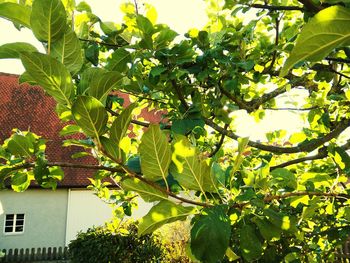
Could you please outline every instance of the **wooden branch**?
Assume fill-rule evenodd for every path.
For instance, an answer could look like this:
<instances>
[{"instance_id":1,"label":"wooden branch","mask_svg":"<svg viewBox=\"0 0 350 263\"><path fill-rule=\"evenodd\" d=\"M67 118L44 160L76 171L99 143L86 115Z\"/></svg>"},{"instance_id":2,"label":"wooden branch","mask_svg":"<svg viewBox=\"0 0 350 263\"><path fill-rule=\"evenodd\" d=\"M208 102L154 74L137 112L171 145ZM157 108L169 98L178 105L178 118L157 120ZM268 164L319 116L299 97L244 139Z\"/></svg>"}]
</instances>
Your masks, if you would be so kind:
<instances>
[{"instance_id":1,"label":"wooden branch","mask_svg":"<svg viewBox=\"0 0 350 263\"><path fill-rule=\"evenodd\" d=\"M216 144L214 150L207 156L210 158L214 156L220 149L223 144L225 138L225 134L221 134L221 136L220 141ZM225 124L224 129L226 130L229 126L229 124Z\"/></svg>"},{"instance_id":2,"label":"wooden branch","mask_svg":"<svg viewBox=\"0 0 350 263\"><path fill-rule=\"evenodd\" d=\"M313 151L327 142L341 134L350 124L350 120L344 119L329 133L324 136L317 139L314 139L308 143L299 146L289 147L283 147L263 144L258 142L250 141L248 143L249 146L262 150L270 152L279 153L290 153L309 152ZM229 130L226 130L222 127L218 125L210 119L204 119L205 123L212 128L218 132L227 136L235 140L238 140L239 136Z\"/></svg>"},{"instance_id":3,"label":"wooden branch","mask_svg":"<svg viewBox=\"0 0 350 263\"><path fill-rule=\"evenodd\" d=\"M110 167L99 165L80 164L63 162L48 162L47 165L48 167L56 166L72 168L81 169L103 170L115 173L122 173L126 174L130 177L133 177L138 179L152 187L164 193L168 196L170 196L182 202L195 205L206 207L212 206L212 204L199 202L181 197L168 190L165 189L153 182L131 171L125 166L121 165L118 167ZM36 163L25 163L12 167L13 171L23 169L34 168ZM110 156L107 157L111 158ZM116 160L111 159L114 161Z\"/></svg>"},{"instance_id":4,"label":"wooden branch","mask_svg":"<svg viewBox=\"0 0 350 263\"><path fill-rule=\"evenodd\" d=\"M350 199L350 195L346 194L334 193L328 192L330 193L318 192L314 192L305 191L301 192L292 192L279 195L275 195L267 196L264 198L264 202L270 202L274 200L278 200L285 199L290 197L301 196L317 196L332 197L340 199Z\"/></svg>"},{"instance_id":5,"label":"wooden branch","mask_svg":"<svg viewBox=\"0 0 350 263\"><path fill-rule=\"evenodd\" d=\"M247 6L254 8L263 9L264 9L272 11L304 11L304 9L303 7L295 6L277 6L262 4L251 4Z\"/></svg>"},{"instance_id":6,"label":"wooden branch","mask_svg":"<svg viewBox=\"0 0 350 263\"><path fill-rule=\"evenodd\" d=\"M320 6L314 4L312 0L298 0L299 2L303 4L305 9L311 12L316 13L322 10L324 8Z\"/></svg>"},{"instance_id":7,"label":"wooden branch","mask_svg":"<svg viewBox=\"0 0 350 263\"><path fill-rule=\"evenodd\" d=\"M316 106L312 106L314 107L304 108L287 108L289 107L281 108L277 108L263 107L264 110L268 110L281 111L309 111L314 109L318 109L320 107Z\"/></svg>"}]
</instances>

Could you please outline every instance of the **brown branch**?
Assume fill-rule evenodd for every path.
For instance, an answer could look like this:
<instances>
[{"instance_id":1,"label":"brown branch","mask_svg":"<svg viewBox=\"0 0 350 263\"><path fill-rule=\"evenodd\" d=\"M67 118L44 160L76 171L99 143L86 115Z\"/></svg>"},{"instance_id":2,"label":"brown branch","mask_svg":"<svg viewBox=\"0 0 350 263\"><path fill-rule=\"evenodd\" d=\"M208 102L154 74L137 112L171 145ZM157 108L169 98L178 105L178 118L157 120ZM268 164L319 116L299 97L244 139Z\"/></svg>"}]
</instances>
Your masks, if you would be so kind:
<instances>
[{"instance_id":1,"label":"brown branch","mask_svg":"<svg viewBox=\"0 0 350 263\"><path fill-rule=\"evenodd\" d=\"M311 12L316 13L322 10L324 8L320 6L314 4L312 0L297 0L304 5L304 8Z\"/></svg>"},{"instance_id":2,"label":"brown branch","mask_svg":"<svg viewBox=\"0 0 350 263\"><path fill-rule=\"evenodd\" d=\"M289 107L283 108L277 108L263 107L264 110L269 110L280 111L278 110L285 111L283 110L290 111L309 111L314 109L318 109L320 107L316 106L312 106L314 107L304 108L287 108Z\"/></svg>"},{"instance_id":3,"label":"brown branch","mask_svg":"<svg viewBox=\"0 0 350 263\"><path fill-rule=\"evenodd\" d=\"M286 87L282 87L274 90L272 92L263 94L261 97L254 99L249 103L250 105L251 111L247 111L250 112L251 112L258 109L260 106L261 105L278 96L286 92L287 91Z\"/></svg>"},{"instance_id":4,"label":"brown branch","mask_svg":"<svg viewBox=\"0 0 350 263\"><path fill-rule=\"evenodd\" d=\"M100 165L78 164L74 163L60 162L50 162L46 165L50 167L56 166L72 168L76 168L98 170L103 170L108 171L114 173L124 173L128 174L128 176L137 178L138 179L152 187L164 193L168 196L170 196L182 202L195 205L206 207L213 206L209 203L198 202L178 196L170 191L165 189L153 182L135 173L130 171L127 167L120 165L120 167L108 167ZM23 169L34 168L36 163L25 163L13 167L12 171L17 170Z\"/></svg>"},{"instance_id":5,"label":"brown branch","mask_svg":"<svg viewBox=\"0 0 350 263\"><path fill-rule=\"evenodd\" d=\"M277 165L270 167L270 171L274 170L278 168L283 168L292 165L307 161L317 160L322 159L326 157L327 157L327 151L323 152L321 152L317 154L312 156L308 156L291 160L278 165Z\"/></svg>"},{"instance_id":6,"label":"brown branch","mask_svg":"<svg viewBox=\"0 0 350 263\"><path fill-rule=\"evenodd\" d=\"M131 123L145 127L149 127L150 123L148 122L144 122L136 120L133 120L132 118ZM118 117L119 115L118 113L114 111L107 107L105 109L113 116ZM171 128L171 124L163 124L163 129L169 129Z\"/></svg>"},{"instance_id":7,"label":"brown branch","mask_svg":"<svg viewBox=\"0 0 350 263\"><path fill-rule=\"evenodd\" d=\"M209 158L214 156L220 149L223 144L225 138L225 134L221 134L221 136L220 141L216 144L214 149L208 156ZM226 130L229 126L229 124L225 124L224 129Z\"/></svg>"},{"instance_id":8,"label":"brown branch","mask_svg":"<svg viewBox=\"0 0 350 263\"><path fill-rule=\"evenodd\" d=\"M179 87L174 79L172 79L171 82L176 94L182 105L185 109L186 110L190 109L189 108L189 106L185 99L185 98L181 89L181 87Z\"/></svg>"},{"instance_id":9,"label":"brown branch","mask_svg":"<svg viewBox=\"0 0 350 263\"><path fill-rule=\"evenodd\" d=\"M118 48L122 47L121 45L113 44L100 41L88 39L79 38L79 40L85 42L94 43L100 45L109 47Z\"/></svg>"},{"instance_id":10,"label":"brown branch","mask_svg":"<svg viewBox=\"0 0 350 263\"><path fill-rule=\"evenodd\" d=\"M275 49L273 53L273 55L270 66L269 67L266 71L262 72L265 73L269 72L273 69L277 56L277 49L279 42L279 26L280 22L279 18L276 17L275 22Z\"/></svg>"},{"instance_id":11,"label":"brown branch","mask_svg":"<svg viewBox=\"0 0 350 263\"><path fill-rule=\"evenodd\" d=\"M290 197L301 196L317 196L332 197L342 199L350 199L350 195L346 194L334 193L314 192L311 192L305 191L303 192L295 192L287 193L279 195L273 195L267 196L264 198L264 202L270 202L274 200L278 200L285 199Z\"/></svg>"},{"instance_id":12,"label":"brown branch","mask_svg":"<svg viewBox=\"0 0 350 263\"><path fill-rule=\"evenodd\" d=\"M295 6L275 6L263 4L250 4L252 5L248 5L248 6L253 8L264 9L272 11L304 11L304 9L303 7Z\"/></svg>"},{"instance_id":13,"label":"brown branch","mask_svg":"<svg viewBox=\"0 0 350 263\"><path fill-rule=\"evenodd\" d=\"M326 57L325 59L329 61L332 61L342 63L350 63L350 60L348 59L336 58Z\"/></svg>"},{"instance_id":14,"label":"brown branch","mask_svg":"<svg viewBox=\"0 0 350 263\"><path fill-rule=\"evenodd\" d=\"M219 80L219 85L218 85L220 92L224 95L229 99L235 103L240 109L244 109L250 112L254 110L248 105L248 103L242 100L238 97L232 94L223 88Z\"/></svg>"},{"instance_id":15,"label":"brown branch","mask_svg":"<svg viewBox=\"0 0 350 263\"><path fill-rule=\"evenodd\" d=\"M317 139L314 139L308 143L302 145L291 147L284 147L268 145L252 141L249 141L248 144L250 146L262 150L270 152L279 153L290 153L309 152L313 151L327 142L341 134L350 124L350 120L346 119L340 122L332 131L324 136ZM238 140L239 136L229 130L226 130L211 120L207 119L204 119L205 123L212 128L218 132L227 136L235 140Z\"/></svg>"},{"instance_id":16,"label":"brown branch","mask_svg":"<svg viewBox=\"0 0 350 263\"><path fill-rule=\"evenodd\" d=\"M317 196L330 197L340 199L346 199L346 200L350 199L350 195L346 194L336 193L313 192L304 191L302 192L294 192L286 193L279 195L268 195L264 197L263 201L266 203L276 200L286 199L291 197L302 196ZM244 202L242 203L236 203L231 206L233 208L237 208L242 209L246 206L250 204L250 202Z\"/></svg>"}]
</instances>

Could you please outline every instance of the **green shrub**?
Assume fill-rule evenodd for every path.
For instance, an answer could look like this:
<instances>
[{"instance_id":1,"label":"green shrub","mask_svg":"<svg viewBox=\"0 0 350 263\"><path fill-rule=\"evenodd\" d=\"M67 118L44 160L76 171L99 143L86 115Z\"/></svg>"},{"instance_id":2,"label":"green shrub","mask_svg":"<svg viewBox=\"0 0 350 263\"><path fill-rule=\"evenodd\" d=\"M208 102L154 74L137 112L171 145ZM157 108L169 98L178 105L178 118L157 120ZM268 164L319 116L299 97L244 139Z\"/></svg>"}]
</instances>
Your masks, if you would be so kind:
<instances>
[{"instance_id":1,"label":"green shrub","mask_svg":"<svg viewBox=\"0 0 350 263\"><path fill-rule=\"evenodd\" d=\"M119 224L109 224L104 227L97 227L89 229L85 232L79 233L76 239L69 244L69 250L70 258L72 263L115 263L120 262L124 263L165 262L162 260L163 254L163 250L158 240L154 237L150 235L146 235L141 237L137 237L137 226L135 223Z\"/></svg>"}]
</instances>

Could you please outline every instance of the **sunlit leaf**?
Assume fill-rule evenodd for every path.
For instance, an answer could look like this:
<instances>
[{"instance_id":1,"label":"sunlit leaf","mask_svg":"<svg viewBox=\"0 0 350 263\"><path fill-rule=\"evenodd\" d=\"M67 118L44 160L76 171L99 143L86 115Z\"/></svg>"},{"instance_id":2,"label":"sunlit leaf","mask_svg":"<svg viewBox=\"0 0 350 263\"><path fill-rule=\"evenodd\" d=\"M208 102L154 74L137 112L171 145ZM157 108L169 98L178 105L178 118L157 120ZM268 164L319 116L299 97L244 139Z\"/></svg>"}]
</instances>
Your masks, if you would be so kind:
<instances>
[{"instance_id":1,"label":"sunlit leaf","mask_svg":"<svg viewBox=\"0 0 350 263\"><path fill-rule=\"evenodd\" d=\"M194 207L185 207L181 205L177 205L170 201L160 201L157 205L153 206L146 216L139 220L138 234L139 236L151 233L163 225L169 223L180 220L184 220L190 215L194 214Z\"/></svg>"},{"instance_id":2,"label":"sunlit leaf","mask_svg":"<svg viewBox=\"0 0 350 263\"><path fill-rule=\"evenodd\" d=\"M128 69L127 64L131 62L131 54L127 50L123 48L120 48L118 49L112 53L111 57L107 59L107 63L106 67L108 70L120 72L124 72Z\"/></svg>"},{"instance_id":3,"label":"sunlit leaf","mask_svg":"<svg viewBox=\"0 0 350 263\"><path fill-rule=\"evenodd\" d=\"M114 121L111 127L110 132L110 138L115 144L118 150L118 158L120 158L122 153L121 145L120 145L122 140L126 135L128 129L132 118L132 112L137 106L136 102L135 104L131 104L121 112L121 113Z\"/></svg>"},{"instance_id":4,"label":"sunlit leaf","mask_svg":"<svg viewBox=\"0 0 350 263\"><path fill-rule=\"evenodd\" d=\"M66 66L66 67L73 75L78 72L81 68L83 64L83 60L81 47L80 42L75 33L68 27L63 36L57 41L52 44L51 51L51 56L55 57L59 61Z\"/></svg>"},{"instance_id":5,"label":"sunlit leaf","mask_svg":"<svg viewBox=\"0 0 350 263\"><path fill-rule=\"evenodd\" d=\"M66 26L67 21L66 16L66 12L64 7L60 0L34 0L33 2L31 15L30 19L30 23L32 30L34 34L38 40L48 42L50 48L51 43L56 41L60 39L64 34L66 30Z\"/></svg>"},{"instance_id":6,"label":"sunlit leaf","mask_svg":"<svg viewBox=\"0 0 350 263\"><path fill-rule=\"evenodd\" d=\"M8 43L1 46L0 47L0 59L7 58L20 58L20 53L23 52L37 52L37 50L35 47L28 43L22 42L18 42L14 43Z\"/></svg>"},{"instance_id":7,"label":"sunlit leaf","mask_svg":"<svg viewBox=\"0 0 350 263\"><path fill-rule=\"evenodd\" d=\"M75 86L74 88L70 74L63 64L62 64L55 59L47 55L42 54L34 52L35 53L28 53L24 52L19 55L26 70L26 71L34 81L42 87L50 95L59 103L66 105L71 105L71 100L74 93Z\"/></svg>"},{"instance_id":8,"label":"sunlit leaf","mask_svg":"<svg viewBox=\"0 0 350 263\"><path fill-rule=\"evenodd\" d=\"M89 86L90 87L88 92L90 96L93 96L104 104L108 95L112 89L116 88L120 80L122 79L122 75L117 72L113 71L111 72L110 72L95 74L90 83Z\"/></svg>"},{"instance_id":9,"label":"sunlit leaf","mask_svg":"<svg viewBox=\"0 0 350 263\"><path fill-rule=\"evenodd\" d=\"M289 57L285 63L280 73L281 76L285 76L292 67L297 63L305 60L312 61L316 61L320 60L330 53L336 47L348 45L350 44L350 29L349 25L350 21L350 10L341 6L337 5L325 9L316 14L303 28L297 41Z\"/></svg>"},{"instance_id":10,"label":"sunlit leaf","mask_svg":"<svg viewBox=\"0 0 350 263\"><path fill-rule=\"evenodd\" d=\"M165 181L168 174L168 171L171 160L171 148L167 138L165 134L160 130L159 125L151 124L142 137L139 151L141 159L141 169L143 174L145 178L155 181L161 179Z\"/></svg>"},{"instance_id":11,"label":"sunlit leaf","mask_svg":"<svg viewBox=\"0 0 350 263\"><path fill-rule=\"evenodd\" d=\"M79 96L72 106L72 114L76 122L83 130L87 135L95 138L99 141L99 136L105 132L107 123L108 117L107 113L102 103L96 99L92 97L86 96Z\"/></svg>"},{"instance_id":12,"label":"sunlit leaf","mask_svg":"<svg viewBox=\"0 0 350 263\"><path fill-rule=\"evenodd\" d=\"M161 200L167 200L167 195L163 192L147 184L136 178L132 178L124 180L123 180L121 184L122 188L129 191L133 191L139 194L144 201L149 202L153 202Z\"/></svg>"},{"instance_id":13,"label":"sunlit leaf","mask_svg":"<svg viewBox=\"0 0 350 263\"><path fill-rule=\"evenodd\" d=\"M193 147L185 136L177 135L176 140L174 144L174 149L172 157L173 165L171 165L171 172L175 179L183 186L189 189L193 190L197 190L203 192L215 192L217 185L217 180L211 172L209 165L203 160L199 160L198 152L195 147Z\"/></svg>"},{"instance_id":14,"label":"sunlit leaf","mask_svg":"<svg viewBox=\"0 0 350 263\"><path fill-rule=\"evenodd\" d=\"M5 3L0 3L0 16L13 22L18 23L29 28L30 28L30 20L31 10L29 7L15 3L7 2L3 2Z\"/></svg>"}]
</instances>

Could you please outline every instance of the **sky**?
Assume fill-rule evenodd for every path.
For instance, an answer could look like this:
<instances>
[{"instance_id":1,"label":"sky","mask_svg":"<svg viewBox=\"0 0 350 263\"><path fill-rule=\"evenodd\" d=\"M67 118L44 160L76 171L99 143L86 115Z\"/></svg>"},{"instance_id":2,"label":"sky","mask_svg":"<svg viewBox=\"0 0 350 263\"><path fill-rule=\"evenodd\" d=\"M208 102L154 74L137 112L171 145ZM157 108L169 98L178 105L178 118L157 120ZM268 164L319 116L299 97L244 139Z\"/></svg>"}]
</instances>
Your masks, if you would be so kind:
<instances>
[{"instance_id":1,"label":"sky","mask_svg":"<svg viewBox=\"0 0 350 263\"><path fill-rule=\"evenodd\" d=\"M205 0L146 0L156 8L158 15L157 23L164 23L168 25L178 33L183 34L192 28L196 28L201 29L206 25L207 21ZM265 140L265 133L273 130L282 128L286 130L290 133L295 132L300 130L304 124L296 114L292 112L286 112L266 111L266 118L258 123L254 121L253 117L243 113L238 114L236 119L237 123L244 123L237 132L242 136L248 136L253 140ZM19 31L14 27L12 23L0 18L0 45L11 42L27 42L37 47L39 51L44 52L42 45L33 35L30 30L26 29ZM91 7L94 13L104 21L109 21L120 22L122 19L122 14L119 7L123 0L85 0ZM20 61L15 59L0 59L0 72L19 74L23 73L24 69ZM291 95L288 95L288 100L292 99ZM76 0L76 4L81 1Z\"/></svg>"}]
</instances>

